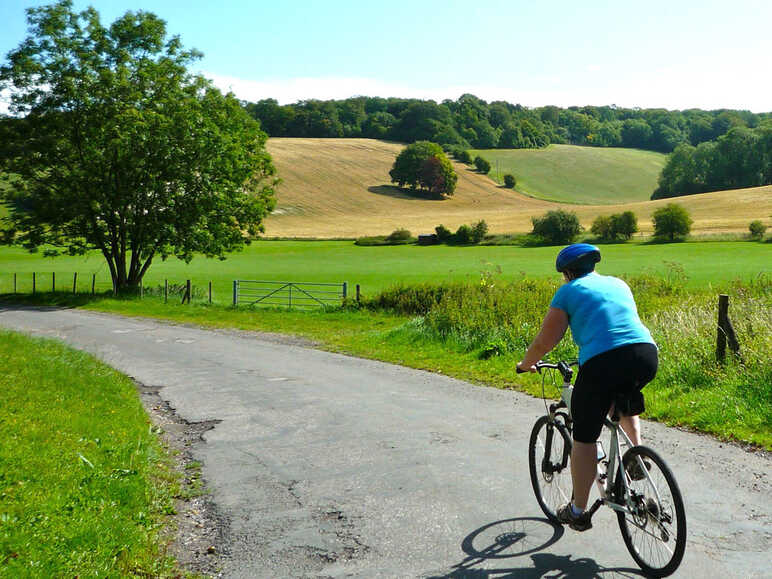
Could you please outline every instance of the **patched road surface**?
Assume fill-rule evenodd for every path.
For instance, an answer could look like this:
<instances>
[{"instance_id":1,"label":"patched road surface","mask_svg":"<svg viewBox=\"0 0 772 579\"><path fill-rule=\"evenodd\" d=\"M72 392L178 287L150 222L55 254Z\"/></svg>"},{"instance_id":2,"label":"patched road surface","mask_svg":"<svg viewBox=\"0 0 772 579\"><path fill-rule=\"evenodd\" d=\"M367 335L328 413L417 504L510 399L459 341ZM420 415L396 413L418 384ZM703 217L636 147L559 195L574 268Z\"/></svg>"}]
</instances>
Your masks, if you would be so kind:
<instances>
[{"instance_id":1,"label":"patched road surface","mask_svg":"<svg viewBox=\"0 0 772 579\"><path fill-rule=\"evenodd\" d=\"M545 411L542 401L521 394L476 386L430 373L315 350L289 340L254 334L207 330L72 310L0 307L0 325L41 336L54 337L93 354L153 389L187 422L219 421L194 450L226 528L223 577L527 577L641 577L625 548L612 512L604 508L593 518L594 528L584 534L555 527L545 520L533 497L527 467L527 440L535 419ZM709 578L772 577L772 462L767 455L747 451L697 435L646 422L643 437L668 460L681 485L686 505L689 534L685 559L675 576Z\"/></svg>"}]
</instances>

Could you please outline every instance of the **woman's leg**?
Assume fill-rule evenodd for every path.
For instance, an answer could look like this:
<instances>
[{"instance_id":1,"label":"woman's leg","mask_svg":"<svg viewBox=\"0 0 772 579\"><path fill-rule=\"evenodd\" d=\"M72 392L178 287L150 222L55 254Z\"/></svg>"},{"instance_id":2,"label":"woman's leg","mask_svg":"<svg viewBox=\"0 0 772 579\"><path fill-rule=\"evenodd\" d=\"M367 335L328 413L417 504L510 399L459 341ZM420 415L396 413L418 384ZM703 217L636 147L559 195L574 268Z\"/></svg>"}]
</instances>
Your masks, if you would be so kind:
<instances>
[{"instance_id":1,"label":"woman's leg","mask_svg":"<svg viewBox=\"0 0 772 579\"><path fill-rule=\"evenodd\" d=\"M620 417L620 425L630 439L634 446L641 446L640 423L639 417L636 415L634 416L624 416Z\"/></svg>"},{"instance_id":2,"label":"woman's leg","mask_svg":"<svg viewBox=\"0 0 772 579\"><path fill-rule=\"evenodd\" d=\"M597 471L597 448L596 443L588 443L580 442L575 440L573 444L571 455L571 472L572 476L574 497L573 502L576 507L580 509L586 509L592 484L594 482Z\"/></svg>"}]
</instances>

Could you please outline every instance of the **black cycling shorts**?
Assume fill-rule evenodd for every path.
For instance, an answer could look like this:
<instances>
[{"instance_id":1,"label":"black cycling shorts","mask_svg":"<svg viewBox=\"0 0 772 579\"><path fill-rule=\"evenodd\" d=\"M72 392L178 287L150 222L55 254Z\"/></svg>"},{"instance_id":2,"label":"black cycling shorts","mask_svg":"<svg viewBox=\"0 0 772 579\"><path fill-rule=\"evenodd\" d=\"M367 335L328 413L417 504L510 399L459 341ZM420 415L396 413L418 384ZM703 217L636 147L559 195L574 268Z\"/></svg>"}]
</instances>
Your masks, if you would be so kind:
<instances>
[{"instance_id":1,"label":"black cycling shorts","mask_svg":"<svg viewBox=\"0 0 772 579\"><path fill-rule=\"evenodd\" d=\"M616 403L621 414L631 416L639 414L644 411L644 401L641 389L655 377L658 365L657 347L650 343L637 343L623 346L594 356L580 367L573 391L571 403L571 412L574 423L573 434L574 441L593 443L597 441L612 403Z\"/></svg>"}]
</instances>

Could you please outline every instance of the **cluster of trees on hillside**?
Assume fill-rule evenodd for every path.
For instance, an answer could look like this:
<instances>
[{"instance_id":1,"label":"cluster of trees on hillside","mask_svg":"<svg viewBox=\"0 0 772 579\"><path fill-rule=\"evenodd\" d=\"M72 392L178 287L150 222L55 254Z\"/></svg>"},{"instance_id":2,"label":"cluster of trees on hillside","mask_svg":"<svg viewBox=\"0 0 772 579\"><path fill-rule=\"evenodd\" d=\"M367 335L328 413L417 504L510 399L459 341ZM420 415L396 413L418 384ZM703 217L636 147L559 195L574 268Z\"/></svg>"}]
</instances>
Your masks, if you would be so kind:
<instances>
[{"instance_id":1,"label":"cluster of trees on hillside","mask_svg":"<svg viewBox=\"0 0 772 579\"><path fill-rule=\"evenodd\" d=\"M611 106L591 106L563 108L552 106L529 108L503 101L487 102L470 94L465 94L456 100L436 101L396 98L362 97L328 101L309 100L281 106L274 98L244 103L246 110L261 123L262 128L272 137L360 137L386 139L410 143L422 140L435 142L447 148L453 145L465 148L539 148L551 143L638 148L670 153L682 143L694 146L716 139L736 127L756 128L766 119L772 119L772 113L756 114L747 111L727 110L706 111L697 109L674 111L659 109L634 109Z\"/></svg>"},{"instance_id":2,"label":"cluster of trees on hillside","mask_svg":"<svg viewBox=\"0 0 772 579\"><path fill-rule=\"evenodd\" d=\"M772 121L766 121L754 129L743 127L734 127L714 141L703 142L696 146L685 144L679 145L670 156L659 178L659 185L652 195L652 199L666 198L705 192L758 186L772 184Z\"/></svg>"}]
</instances>

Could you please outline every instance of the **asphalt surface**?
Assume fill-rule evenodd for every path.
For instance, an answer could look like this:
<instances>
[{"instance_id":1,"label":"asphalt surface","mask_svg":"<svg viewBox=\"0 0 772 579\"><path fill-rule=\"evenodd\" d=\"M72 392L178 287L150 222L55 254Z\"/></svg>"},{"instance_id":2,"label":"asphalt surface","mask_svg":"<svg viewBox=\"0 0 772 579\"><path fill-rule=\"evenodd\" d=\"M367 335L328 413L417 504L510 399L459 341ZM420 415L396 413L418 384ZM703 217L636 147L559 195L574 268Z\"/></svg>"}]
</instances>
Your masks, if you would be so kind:
<instances>
[{"instance_id":1,"label":"asphalt surface","mask_svg":"<svg viewBox=\"0 0 772 579\"><path fill-rule=\"evenodd\" d=\"M224 577L641 577L623 544L613 512L603 508L593 519L594 528L582 534L547 523L533 498L527 467L527 440L534 421L545 410L542 401L521 394L476 386L435 374L315 350L293 340L255 334L207 330L79 311L0 307L0 325L37 335L59 338L76 347L90 352L149 387L155 387L185 421L219 421L195 450L218 511L228 525ZM709 578L772 577L772 463L769 456L654 423L644 423L644 441L665 456L679 480L686 504L689 537L684 561L675 576Z\"/></svg>"}]
</instances>

